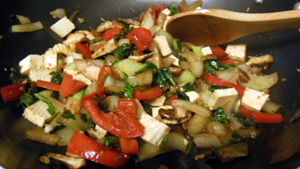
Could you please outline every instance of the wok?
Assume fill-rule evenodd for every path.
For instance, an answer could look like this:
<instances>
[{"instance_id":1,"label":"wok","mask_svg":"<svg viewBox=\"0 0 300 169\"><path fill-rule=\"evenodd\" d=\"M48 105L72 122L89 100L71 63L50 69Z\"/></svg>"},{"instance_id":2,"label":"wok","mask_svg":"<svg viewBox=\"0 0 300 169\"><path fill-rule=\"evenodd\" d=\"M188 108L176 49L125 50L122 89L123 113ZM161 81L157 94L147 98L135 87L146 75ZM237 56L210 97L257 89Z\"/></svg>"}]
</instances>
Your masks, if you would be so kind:
<instances>
[{"instance_id":1,"label":"wok","mask_svg":"<svg viewBox=\"0 0 300 169\"><path fill-rule=\"evenodd\" d=\"M272 165L268 163L272 150L269 146L274 138L282 133L286 135L284 140L291 140L295 142L299 141L300 123L299 119L292 124L288 124L288 121L299 108L300 97L299 88L300 83L299 72L296 70L300 68L299 54L300 52L300 34L298 29L291 29L287 30L281 30L256 34L239 39L231 43L247 43L247 55L253 56L264 54L272 54L275 58L274 63L270 64L265 73L278 72L279 80L277 84L271 88L271 100L282 105L280 112L283 116L285 122L280 124L270 125L258 125L261 134L256 140L246 140L249 145L249 156L240 158L225 164L221 163L216 159L211 159L206 161L202 160L195 161L193 157L201 151L194 148L188 156L178 151L174 151L136 164L133 159L124 168L130 168L157 169L162 163L170 168L201 168L205 169L216 168L229 168L234 169L242 168L246 169L251 168L277 169L285 168L290 169L300 167L300 154L296 154L284 162L277 163ZM90 30L90 28L96 28L100 23L102 18L109 20L120 18L130 18L137 19L139 15L142 11L146 11L150 4L159 4L163 3L170 4L172 1L142 0L103 0L99 1L93 0L62 0L58 1L50 0L25 0L21 1L15 0L1 0L0 3L0 35L4 36L0 44L0 56L1 54L0 71L1 76L0 87L5 86L10 84L9 76L11 67L29 54L42 54L50 47L63 40L48 28L56 21L49 13L59 7L65 8L69 17L76 10L80 9L81 11L78 17L85 18L86 23L81 24L75 19L75 24L78 30ZM39 162L39 156L43 155L48 152L65 153L65 147L53 147L31 141L26 138L25 130L36 128L35 126L22 117L22 109L16 106L16 102L12 102L5 104L1 99L0 108L0 164L4 167L9 169L16 168L50 168L49 166ZM203 8L216 8L242 12L248 11L253 13L262 12L274 12L287 10L291 10L297 1L295 0L265 0L261 5L252 0L244 1L238 0L203 0ZM28 17L33 21L41 21L45 28L39 31L30 33L12 33L10 29L11 24L10 19L11 14L20 14ZM88 168L98 167L105 168L89 161ZM283 144L290 144L288 143L279 143L279 147L285 148ZM181 2L176 0L174 5L178 5ZM282 82L283 77L288 80Z\"/></svg>"}]
</instances>

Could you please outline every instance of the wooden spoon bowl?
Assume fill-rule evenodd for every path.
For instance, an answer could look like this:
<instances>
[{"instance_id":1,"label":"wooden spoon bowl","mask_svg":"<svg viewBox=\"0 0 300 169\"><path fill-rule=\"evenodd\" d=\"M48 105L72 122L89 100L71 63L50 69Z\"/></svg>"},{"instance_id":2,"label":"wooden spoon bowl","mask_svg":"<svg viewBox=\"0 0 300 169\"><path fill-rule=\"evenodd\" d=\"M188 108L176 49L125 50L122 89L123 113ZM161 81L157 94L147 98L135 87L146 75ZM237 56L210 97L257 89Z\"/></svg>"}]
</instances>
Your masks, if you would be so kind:
<instances>
[{"instance_id":1,"label":"wooden spoon bowl","mask_svg":"<svg viewBox=\"0 0 300 169\"><path fill-rule=\"evenodd\" d=\"M189 42L195 45L200 45L211 46L223 44L232 41L241 37L256 33L281 29L295 28L300 27L300 10L295 10L271 13L258 14L242 13L229 11L218 9L196 9L198 10L189 11L178 14L172 17L167 23L166 27L166 31L170 33L174 37L179 39L184 42Z\"/></svg>"}]
</instances>

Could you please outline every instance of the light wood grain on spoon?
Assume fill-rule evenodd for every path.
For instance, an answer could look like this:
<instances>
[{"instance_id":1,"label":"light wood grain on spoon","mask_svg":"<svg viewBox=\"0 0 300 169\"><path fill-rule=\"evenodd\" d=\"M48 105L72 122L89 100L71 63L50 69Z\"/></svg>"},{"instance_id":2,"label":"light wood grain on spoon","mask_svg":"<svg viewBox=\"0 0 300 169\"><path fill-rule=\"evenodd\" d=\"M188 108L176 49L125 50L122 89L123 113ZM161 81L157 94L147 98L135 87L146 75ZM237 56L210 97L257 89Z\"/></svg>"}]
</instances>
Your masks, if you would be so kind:
<instances>
[{"instance_id":1,"label":"light wood grain on spoon","mask_svg":"<svg viewBox=\"0 0 300 169\"><path fill-rule=\"evenodd\" d=\"M166 29L173 37L181 39L181 41L186 42L190 42L196 45L201 45L210 46L223 44L232 41L241 37L260 32L262 32L282 29L295 28L300 28L300 10L295 10L271 13L262 13L258 14L244 13L235 12L218 9L199 9L197 10L184 12L174 16L167 22Z\"/></svg>"}]
</instances>

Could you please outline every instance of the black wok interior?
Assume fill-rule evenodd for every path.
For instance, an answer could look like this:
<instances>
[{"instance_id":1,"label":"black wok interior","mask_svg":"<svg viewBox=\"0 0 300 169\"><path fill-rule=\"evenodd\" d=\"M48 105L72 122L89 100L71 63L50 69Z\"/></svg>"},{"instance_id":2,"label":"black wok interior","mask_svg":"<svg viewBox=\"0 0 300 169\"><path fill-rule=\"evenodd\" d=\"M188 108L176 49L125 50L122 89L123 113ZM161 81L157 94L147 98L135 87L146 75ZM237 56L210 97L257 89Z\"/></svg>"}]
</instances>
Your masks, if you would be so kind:
<instances>
[{"instance_id":1,"label":"black wok interior","mask_svg":"<svg viewBox=\"0 0 300 169\"><path fill-rule=\"evenodd\" d=\"M247 55L254 56L264 54L271 54L275 59L274 63L270 64L265 73L278 72L279 80L277 84L271 88L271 100L282 105L280 112L283 116L285 123L272 125L259 125L258 128L262 133L256 140L245 140L249 144L249 156L237 159L231 162L223 164L216 159L210 159L206 161L201 160L195 161L193 156L201 151L194 148L188 156L178 151L174 151L136 164L133 159L124 168L132 168L157 169L162 163L172 169L188 169L195 168L208 169L212 168L249 169L257 168L268 169L280 169L284 168L289 169L300 167L300 154L296 154L286 161L271 165L267 162L270 160L270 152L268 148L269 141L278 133L272 133L274 128L291 128L295 130L294 137L299 139L300 131L300 119L296 120L293 124L288 124L288 121L300 107L300 80L298 71L300 68L300 34L299 29L288 29L256 34L239 39L231 43L247 43ZM90 28L96 28L101 22L101 18L108 20L120 18L130 18L137 19L140 13L147 10L150 4L160 4L164 3L169 4L173 2L177 5L181 2L177 0L170 1L160 0L44 0L0 0L0 35L4 35L0 43L0 87L12 84L9 79L10 69L13 65L17 65L20 60L30 54L42 54L56 43L62 42L62 39L48 28L57 21L49 13L57 8L65 8L69 17L76 10L80 9L81 11L78 16L85 19L87 23L81 24L75 19L76 30L90 30ZM0 104L0 164L4 167L9 169L18 168L26 169L33 168L50 168L49 166L39 162L39 157L48 152L52 152L65 153L65 147L53 147L31 141L26 138L25 130L36 128L35 126L22 117L22 108L16 107L16 102L12 102L4 104L1 99ZM255 0L203 0L203 8L216 8L242 12L254 13L283 11L292 9L297 0L264 0L263 3L255 3ZM33 21L41 21L45 28L39 31L30 33L11 33L10 26L18 23L9 16L17 14L27 16ZM89 161L87 168L92 168L97 167L106 168ZM283 77L288 80L282 82Z\"/></svg>"}]
</instances>

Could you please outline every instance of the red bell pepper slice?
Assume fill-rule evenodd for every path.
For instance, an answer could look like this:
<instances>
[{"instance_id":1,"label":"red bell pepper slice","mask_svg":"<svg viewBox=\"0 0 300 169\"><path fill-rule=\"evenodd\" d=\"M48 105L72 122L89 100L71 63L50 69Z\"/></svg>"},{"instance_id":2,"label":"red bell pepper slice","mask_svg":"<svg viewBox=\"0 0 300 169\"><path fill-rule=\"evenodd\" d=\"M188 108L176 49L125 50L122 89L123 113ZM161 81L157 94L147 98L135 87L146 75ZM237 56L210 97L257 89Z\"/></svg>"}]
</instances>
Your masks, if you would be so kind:
<instances>
[{"instance_id":1,"label":"red bell pepper slice","mask_svg":"<svg viewBox=\"0 0 300 169\"><path fill-rule=\"evenodd\" d=\"M107 41L112 39L113 37L114 39L114 36L119 34L122 30L118 28L114 28L110 29L104 32L103 37L102 36L103 40Z\"/></svg>"},{"instance_id":2,"label":"red bell pepper slice","mask_svg":"<svg viewBox=\"0 0 300 169\"><path fill-rule=\"evenodd\" d=\"M234 60L232 59L229 59L225 60L220 60L219 63L225 65L229 65L227 66L231 65L234 65Z\"/></svg>"},{"instance_id":3,"label":"red bell pepper slice","mask_svg":"<svg viewBox=\"0 0 300 169\"><path fill-rule=\"evenodd\" d=\"M160 11L164 11L162 10L166 9L166 4L162 4L160 8Z\"/></svg>"},{"instance_id":4,"label":"red bell pepper slice","mask_svg":"<svg viewBox=\"0 0 300 169\"><path fill-rule=\"evenodd\" d=\"M17 83L3 87L1 87L1 92L2 98L5 103L11 101L15 101L19 99L19 97L21 97L25 92L24 93L23 83L21 82L19 83Z\"/></svg>"},{"instance_id":5,"label":"red bell pepper slice","mask_svg":"<svg viewBox=\"0 0 300 169\"><path fill-rule=\"evenodd\" d=\"M104 87L102 84L97 86L97 90L94 92L90 94L86 95L81 98L81 107L83 107L83 103L88 100L94 100L94 96L96 95L102 100L106 99L105 98L104 94L105 90L104 92Z\"/></svg>"},{"instance_id":6,"label":"red bell pepper slice","mask_svg":"<svg viewBox=\"0 0 300 169\"><path fill-rule=\"evenodd\" d=\"M177 97L173 95L167 102L168 104L172 106L172 101L174 100L178 100L178 98Z\"/></svg>"},{"instance_id":7,"label":"red bell pepper slice","mask_svg":"<svg viewBox=\"0 0 300 169\"><path fill-rule=\"evenodd\" d=\"M156 98L160 96L161 94L162 96L163 91L157 86L155 87L153 87L144 91L143 92L138 89L135 88L133 94L134 97L141 101L142 100L147 100Z\"/></svg>"},{"instance_id":8,"label":"red bell pepper slice","mask_svg":"<svg viewBox=\"0 0 300 169\"><path fill-rule=\"evenodd\" d=\"M60 91L60 87L61 85L59 84L46 81L41 80L37 80L36 85L38 87L40 87L55 91Z\"/></svg>"},{"instance_id":9,"label":"red bell pepper slice","mask_svg":"<svg viewBox=\"0 0 300 169\"><path fill-rule=\"evenodd\" d=\"M212 51L212 53L220 57L225 57L229 55L219 46L210 46L210 48Z\"/></svg>"},{"instance_id":10,"label":"red bell pepper slice","mask_svg":"<svg viewBox=\"0 0 300 169\"><path fill-rule=\"evenodd\" d=\"M140 27L138 28L136 28L129 32L125 37L126 38L130 39L137 47L140 52L141 50L141 52L149 48L152 44L151 42L152 38L152 32L147 29Z\"/></svg>"},{"instance_id":11,"label":"red bell pepper slice","mask_svg":"<svg viewBox=\"0 0 300 169\"><path fill-rule=\"evenodd\" d=\"M138 154L139 150L137 139L138 138L127 138L119 137L120 144L122 152L128 154ZM119 109L124 111L128 113L134 117L136 117L136 108L135 99L120 98L118 102L118 105Z\"/></svg>"},{"instance_id":12,"label":"red bell pepper slice","mask_svg":"<svg viewBox=\"0 0 300 169\"><path fill-rule=\"evenodd\" d=\"M150 7L152 10L152 18L154 21L155 23L156 21L156 20L160 12L160 7L159 9L158 5L150 5Z\"/></svg>"},{"instance_id":13,"label":"red bell pepper slice","mask_svg":"<svg viewBox=\"0 0 300 169\"><path fill-rule=\"evenodd\" d=\"M179 5L178 4L178 9L180 12L184 12L184 9Z\"/></svg>"},{"instance_id":14,"label":"red bell pepper slice","mask_svg":"<svg viewBox=\"0 0 300 169\"><path fill-rule=\"evenodd\" d=\"M104 165L110 167L121 167L125 165L128 161L129 160L129 156L128 155L119 153L108 148L101 144L100 144L87 136L77 131L75 131L67 147L67 152L70 153L77 155L84 158Z\"/></svg>"},{"instance_id":15,"label":"red bell pepper slice","mask_svg":"<svg viewBox=\"0 0 300 169\"><path fill-rule=\"evenodd\" d=\"M92 59L91 54L92 56L92 52L88 45L89 44L77 43L75 44L76 46L77 51L81 53L88 59Z\"/></svg>"},{"instance_id":16,"label":"red bell pepper slice","mask_svg":"<svg viewBox=\"0 0 300 169\"><path fill-rule=\"evenodd\" d=\"M100 126L100 127L117 136L127 138L133 138L138 137L142 135L144 131L144 129L143 125L138 122L133 116L126 112L119 109L119 108L115 107L115 113L109 112L111 113L105 113L98 107L98 103L96 101L92 100L88 100L83 103L83 106L92 119L94 123Z\"/></svg>"},{"instance_id":17,"label":"red bell pepper slice","mask_svg":"<svg viewBox=\"0 0 300 169\"><path fill-rule=\"evenodd\" d=\"M244 106L241 105L240 108L240 113L241 113L247 117L253 118L256 122L261 123L279 123L283 121L282 115L280 113L276 113L272 114L266 113L256 112L248 109Z\"/></svg>"},{"instance_id":18,"label":"red bell pepper slice","mask_svg":"<svg viewBox=\"0 0 300 169\"><path fill-rule=\"evenodd\" d=\"M65 75L63 78L60 88L59 93L61 97L67 97L76 93L81 90L85 85L86 87L86 84L80 81L73 80L73 76L71 75Z\"/></svg>"},{"instance_id":19,"label":"red bell pepper slice","mask_svg":"<svg viewBox=\"0 0 300 169\"><path fill-rule=\"evenodd\" d=\"M112 75L112 71L109 65L105 65L103 66L102 66L98 76L98 80L97 83L98 85L103 84L103 82L105 78L108 74Z\"/></svg>"},{"instance_id":20,"label":"red bell pepper slice","mask_svg":"<svg viewBox=\"0 0 300 169\"><path fill-rule=\"evenodd\" d=\"M234 87L237 91L239 95L242 95L244 93L245 87L229 82L221 79L217 77L207 73L205 73L203 77L203 79L210 83L210 84L219 86Z\"/></svg>"}]
</instances>

